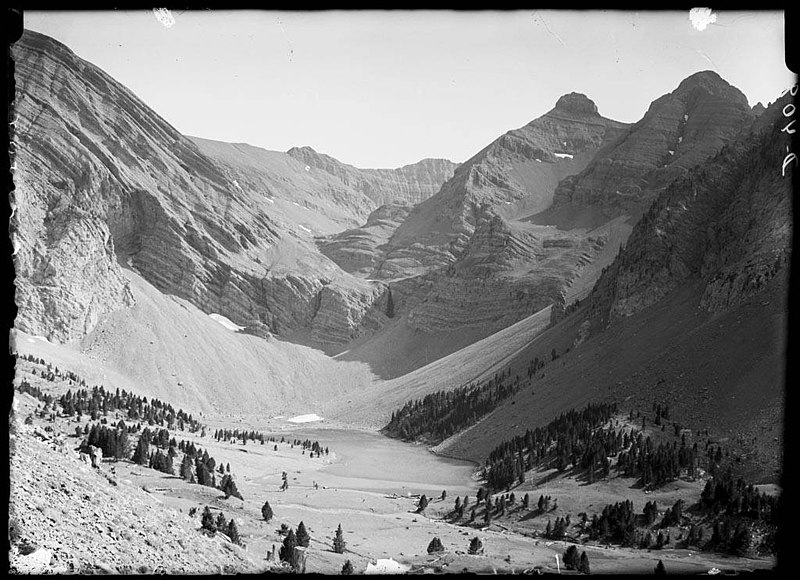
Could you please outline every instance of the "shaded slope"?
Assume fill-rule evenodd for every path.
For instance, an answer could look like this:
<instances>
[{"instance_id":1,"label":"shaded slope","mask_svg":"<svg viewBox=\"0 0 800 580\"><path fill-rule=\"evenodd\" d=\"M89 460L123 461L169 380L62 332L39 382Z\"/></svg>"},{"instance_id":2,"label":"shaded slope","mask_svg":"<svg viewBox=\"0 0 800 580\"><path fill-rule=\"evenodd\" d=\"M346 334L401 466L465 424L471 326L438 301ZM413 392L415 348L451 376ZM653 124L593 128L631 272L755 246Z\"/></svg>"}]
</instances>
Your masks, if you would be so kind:
<instances>
[{"instance_id":1,"label":"shaded slope","mask_svg":"<svg viewBox=\"0 0 800 580\"><path fill-rule=\"evenodd\" d=\"M577 175L562 182L554 193L553 204L556 208L569 204L598 207L609 217L624 214L637 214L645 209L656 193L668 184L714 155L740 131L755 115L750 109L743 94L712 71L703 71L686 78L674 91L653 101L643 118L628 129L613 146L598 154L587 168Z\"/></svg>"},{"instance_id":2,"label":"shaded slope","mask_svg":"<svg viewBox=\"0 0 800 580\"><path fill-rule=\"evenodd\" d=\"M494 445L531 427L542 425L561 412L594 401L612 399L647 410L653 402L668 403L675 418L692 429L709 429L739 456L740 468L753 477L773 482L780 465L780 414L782 409L786 347L789 243L791 232L791 175L781 179L779 170L788 137L781 133L784 98L771 106L756 123L714 159L668 187L634 229L623 252L603 274L585 305L537 338L512 366L512 374L534 356L544 356L552 347L562 354L568 346L572 349L536 380L532 390L501 406L485 420L443 444L445 452L473 459L483 458Z\"/></svg>"},{"instance_id":3,"label":"shaded slope","mask_svg":"<svg viewBox=\"0 0 800 580\"><path fill-rule=\"evenodd\" d=\"M468 345L446 356L439 354L441 358L393 380L378 383L368 392L364 392L361 399L343 410L338 416L342 420L377 428L385 426L392 412L408 401L439 390L449 390L468 383L488 378L504 367L538 335L546 329L550 319L549 307L492 335ZM440 343L444 343L446 339L458 342L458 336L439 334ZM408 340L414 340L415 336L411 334ZM336 358L344 360L346 355Z\"/></svg>"},{"instance_id":4,"label":"shaded slope","mask_svg":"<svg viewBox=\"0 0 800 580\"><path fill-rule=\"evenodd\" d=\"M744 455L744 464L756 477L772 481L780 467L780 445L786 337L786 290L775 282L761 294L721 314L713 315L699 309L700 289L697 285L681 287L652 307L616 324L600 335L575 347L544 369L544 376L535 379L531 390L519 393L478 424L443 443L439 449L447 455L482 461L497 444L534 427L544 425L560 413L595 401L612 400L650 412L652 402L668 403L674 419L694 430L708 428L715 438L729 437L726 444ZM563 352L580 334L581 310L541 335L512 365L512 373L522 373L533 356L548 356L551 347Z\"/></svg>"}]
</instances>

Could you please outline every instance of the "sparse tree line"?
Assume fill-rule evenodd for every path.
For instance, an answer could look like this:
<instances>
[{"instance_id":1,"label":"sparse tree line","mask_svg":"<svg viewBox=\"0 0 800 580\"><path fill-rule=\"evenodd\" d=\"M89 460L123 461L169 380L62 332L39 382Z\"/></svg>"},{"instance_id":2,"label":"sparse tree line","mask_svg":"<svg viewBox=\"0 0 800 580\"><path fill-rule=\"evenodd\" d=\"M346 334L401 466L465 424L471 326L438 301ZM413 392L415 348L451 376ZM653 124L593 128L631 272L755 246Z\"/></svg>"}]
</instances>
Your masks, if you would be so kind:
<instances>
[{"instance_id":1,"label":"sparse tree line","mask_svg":"<svg viewBox=\"0 0 800 580\"><path fill-rule=\"evenodd\" d=\"M214 433L214 439L218 441L227 441L233 443L240 441L244 446L248 441L259 442L262 446L265 442L274 443L279 442L275 436L268 436L263 433L252 430L241 430L217 429ZM289 442L283 435L280 440L280 443L288 443L293 447L300 446L304 452L310 449L310 457L328 455L330 451L328 447L322 447L318 441L305 440L295 439Z\"/></svg>"},{"instance_id":2,"label":"sparse tree line","mask_svg":"<svg viewBox=\"0 0 800 580\"><path fill-rule=\"evenodd\" d=\"M504 442L491 451L485 463L484 478L491 489L508 489L517 482L523 483L526 471L540 465L551 466L563 471L570 463L577 466L583 463L592 474L598 465L605 471L608 467L607 455L614 452L614 446L622 445L624 440L621 434L619 439L604 431L597 431L598 427L609 421L617 411L616 403L589 404L583 411L572 410L562 414L545 426L527 430L525 434Z\"/></svg>"},{"instance_id":3,"label":"sparse tree line","mask_svg":"<svg viewBox=\"0 0 800 580\"><path fill-rule=\"evenodd\" d=\"M684 501L679 499L664 511L662 518L658 521L659 510L655 501L647 501L641 514L635 513L633 503L629 500L609 504L598 514L589 519L585 513L579 514L581 521L574 526L579 529L578 536L588 533L589 540L645 549L660 549L664 547L691 548L743 556L752 551L773 553L777 523L778 498L758 491L739 477L735 482L729 471L722 475L714 477L708 481L698 503L686 510ZM544 536L554 539L563 539L570 529L570 518L556 519L555 527L549 524ZM673 538L672 533L677 527L679 533Z\"/></svg>"},{"instance_id":4,"label":"sparse tree line","mask_svg":"<svg viewBox=\"0 0 800 580\"><path fill-rule=\"evenodd\" d=\"M41 377L52 382L59 380L66 380L82 387L73 392L71 388L57 400L66 416L76 415L79 419L82 415L89 415L92 420L98 420L100 416L116 411L126 411L128 419L146 422L151 426L157 424L174 429L187 430L193 433L203 428L201 423L181 409L175 410L173 406L156 399L149 400L117 388L113 393L102 386L86 387L86 381L70 371L63 371L40 358L22 354L19 358L40 365L46 365L46 369L41 370ZM55 415L56 409L52 407L54 398L43 393L39 387L32 387L27 380L23 380L18 388L19 391L28 393L45 403L45 412ZM31 371L35 376L37 371L34 367Z\"/></svg>"},{"instance_id":5,"label":"sparse tree line","mask_svg":"<svg viewBox=\"0 0 800 580\"><path fill-rule=\"evenodd\" d=\"M521 386L519 374L512 379L510 368L506 372L497 374L486 383L470 383L448 391L437 391L417 400L407 402L402 408L392 413L392 417L383 431L386 435L408 441L423 439L430 443L437 443L473 424L490 412L502 401L517 392Z\"/></svg>"},{"instance_id":6,"label":"sparse tree line","mask_svg":"<svg viewBox=\"0 0 800 580\"><path fill-rule=\"evenodd\" d=\"M80 447L84 452L92 446L102 449L103 456L117 460L130 460L134 463L175 476L175 462L179 451L184 454L178 473L186 481L220 489L228 497L243 499L230 472L230 463L224 466L192 442L181 440L179 444L167 428L153 429L142 427L141 423L127 424L122 420L109 425L105 417L100 417L100 423L87 424L82 428L76 427L75 436L84 438ZM100 386L87 389L70 390L57 399L23 379L17 390L28 393L45 404L39 415L55 417L55 405L60 405L65 416L75 415L79 420L83 412L95 419L111 411L128 410L128 417L137 417L147 421L150 426L167 424L170 428L187 428L192 432L203 429L202 425L182 410L175 411L173 407L156 399L148 400L117 389L114 394ZM67 377L78 383L75 373L64 373L57 369L47 373L55 377ZM141 431L135 449L131 452L130 434ZM23 359L40 364L47 364L41 359L22 355ZM220 480L218 485L215 470L220 474Z\"/></svg>"},{"instance_id":7,"label":"sparse tree line","mask_svg":"<svg viewBox=\"0 0 800 580\"><path fill-rule=\"evenodd\" d=\"M204 532L212 535L218 532L226 535L234 545L244 545L239 534L238 527L234 519L227 520L223 512L220 512L215 519L208 505L206 506L201 517L201 528Z\"/></svg>"},{"instance_id":8,"label":"sparse tree line","mask_svg":"<svg viewBox=\"0 0 800 580\"><path fill-rule=\"evenodd\" d=\"M570 467L583 473L590 484L601 478L610 477L612 461L616 457L615 468L618 475L638 478L638 483L649 489L655 489L682 476L696 477L702 456L696 441L690 446L676 421L673 426L676 438L680 434L680 441L654 443L649 435L621 426L619 421L611 421L618 409L616 403L589 404L583 411L569 410L543 427L538 427L499 445L489 454L484 467L484 477L491 489L508 489L516 483L523 483L526 472L536 467L553 468L562 471ZM706 441L706 462L713 474L722 462L722 447L715 447ZM668 406L654 405L656 425L661 425L662 431L667 428L663 420L669 419ZM631 411L628 419L632 424L639 416ZM642 430L646 425L646 419L642 416Z\"/></svg>"}]
</instances>

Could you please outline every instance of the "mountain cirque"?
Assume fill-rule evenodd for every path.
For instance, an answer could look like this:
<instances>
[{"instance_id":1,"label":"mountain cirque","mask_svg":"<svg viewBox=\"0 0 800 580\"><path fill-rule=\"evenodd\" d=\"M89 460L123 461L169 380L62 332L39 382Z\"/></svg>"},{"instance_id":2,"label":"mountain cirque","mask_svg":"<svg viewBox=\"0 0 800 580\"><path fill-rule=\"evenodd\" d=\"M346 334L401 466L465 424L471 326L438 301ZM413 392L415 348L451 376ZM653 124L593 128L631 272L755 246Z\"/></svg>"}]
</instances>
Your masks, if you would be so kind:
<instances>
[{"instance_id":1,"label":"mountain cirque","mask_svg":"<svg viewBox=\"0 0 800 580\"><path fill-rule=\"evenodd\" d=\"M367 171L361 181L353 177L359 170L345 166L340 176L306 166L291 155L198 140L198 144L180 134L119 83L54 40L28 30L12 49L16 67L15 132L15 213L12 223L16 251L18 328L59 341L74 341L89 332L105 314L132 305L132 296L117 260L134 268L163 292L186 298L208 313L218 313L258 334L307 330L319 344L346 341L370 326L370 311L386 292L382 285L352 277L319 253L313 242L314 232L330 233L358 223L377 207L376 201L339 179L347 176L376 199L417 198L432 192L454 166L450 162L430 160L395 171ZM260 159L272 156L271 163L261 164Z\"/></svg>"},{"instance_id":2,"label":"mountain cirque","mask_svg":"<svg viewBox=\"0 0 800 580\"><path fill-rule=\"evenodd\" d=\"M430 362L429 350L437 359L554 304L553 317L558 318L567 304L586 297L604 268L612 263L647 204L731 143L737 131L759 117L740 92L711 71L693 74L669 94L655 100L641 121L630 126L601 116L594 102L580 92L559 97L552 110L518 129L507 132L461 165L431 158L397 169L357 169L304 146L284 153L181 135L119 83L57 42L30 31L12 49L16 61L15 212L13 220L19 329L62 342L78 342L112 313L132 307L136 300L123 268L134 270L161 292L188 301L207 314L220 314L253 335L279 337L375 365L387 358L366 343L403 345L391 355L400 358L413 352L411 367L381 364L386 379ZM705 299L709 303L727 301L721 277ZM709 242L722 246L731 236L720 229ZM632 243L645 251L653 242L638 235ZM631 297L614 307L624 310L637 299ZM443 346L443 336L458 337ZM728 258L717 253L719 266Z\"/></svg>"}]
</instances>

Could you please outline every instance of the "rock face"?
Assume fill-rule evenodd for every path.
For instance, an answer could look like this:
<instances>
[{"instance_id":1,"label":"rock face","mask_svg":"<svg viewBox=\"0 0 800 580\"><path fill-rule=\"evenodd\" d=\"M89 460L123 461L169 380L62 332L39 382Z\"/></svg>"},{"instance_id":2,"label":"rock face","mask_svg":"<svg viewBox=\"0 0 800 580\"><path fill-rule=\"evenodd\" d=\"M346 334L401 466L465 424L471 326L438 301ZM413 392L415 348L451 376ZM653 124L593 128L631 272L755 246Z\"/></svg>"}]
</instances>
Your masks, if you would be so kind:
<instances>
[{"instance_id":1,"label":"rock face","mask_svg":"<svg viewBox=\"0 0 800 580\"><path fill-rule=\"evenodd\" d=\"M521 213L532 214L550 206L554 189L560 180L583 169L600 147L617 137L626 125L601 117L596 111L595 105L586 96L573 93L561 98L554 109L523 127L507 133L457 168L452 179L448 180L437 194L417 206L394 234L387 247L382 265L374 274L377 279L420 274L435 268L454 263L465 250L479 220L487 211L506 217L515 217Z\"/></svg>"},{"instance_id":2,"label":"rock face","mask_svg":"<svg viewBox=\"0 0 800 580\"><path fill-rule=\"evenodd\" d=\"M313 241L313 231L332 231L369 213L377 204L364 194L352 204L348 197L353 188L330 188L330 179L312 175L291 156L278 153L272 166L256 172L253 152L238 149L237 163L228 163L232 146L206 147L220 153L220 160L208 156L196 143L180 134L119 83L54 40L28 30L12 49L16 67L15 133L14 144L16 212L11 224L16 248L18 328L59 341L75 341L90 331L102 316L133 303L121 266L134 268L161 291L187 299L207 313L217 313L257 333L308 330L322 344L345 340L374 325L373 304L385 298L385 286L350 276L317 251ZM414 185L405 184L402 195L423 195L439 170L447 172L448 163L423 163L421 171L403 168L393 182L399 192L403 174L414 177ZM393 191L387 185L382 194L391 197ZM311 212L315 204L328 211Z\"/></svg>"},{"instance_id":3,"label":"rock face","mask_svg":"<svg viewBox=\"0 0 800 580\"><path fill-rule=\"evenodd\" d=\"M716 154L754 116L749 107L745 96L712 71L703 71L688 77L674 91L655 100L641 120L627 130L612 147L598 154L585 170L559 184L553 199L554 207L570 204L601 207L609 217L624 214L639 214L662 188Z\"/></svg>"},{"instance_id":4,"label":"rock face","mask_svg":"<svg viewBox=\"0 0 800 580\"><path fill-rule=\"evenodd\" d=\"M397 202L416 204L436 193L444 182L452 176L457 164L445 159L427 159L396 169L359 169L341 162L327 155L319 153L310 147L293 147L286 153L290 156L311 168L316 168L336 177L345 185L364 195L373 201L376 207Z\"/></svg>"},{"instance_id":5,"label":"rock face","mask_svg":"<svg viewBox=\"0 0 800 580\"><path fill-rule=\"evenodd\" d=\"M787 95L772 105L748 127L732 145L725 147L720 155L674 183L662 192L634 229L624 250L598 282L592 295L592 310L605 322L635 313L655 303L680 285L699 279L702 285L701 306L712 311L720 311L740 303L777 277L786 279L791 247L791 170L781 177L781 166L790 137L781 130L787 121L780 110L790 101Z\"/></svg>"},{"instance_id":6,"label":"rock face","mask_svg":"<svg viewBox=\"0 0 800 580\"><path fill-rule=\"evenodd\" d=\"M518 221L518 217L547 209L559 180L582 169L602 147L615 140L627 126L600 116L594 103L583 94L572 93L559 99L553 110L525 126L505 134L459 167L437 194L412 208L398 226L399 209L378 210L364 227L321 241L323 252L349 272L390 283L395 292L399 311L407 316L408 326L428 334L467 327L484 329L486 334L511 324L555 302L577 273L594 258L606 242L601 236L581 237Z\"/></svg>"},{"instance_id":7,"label":"rock face","mask_svg":"<svg viewBox=\"0 0 800 580\"><path fill-rule=\"evenodd\" d=\"M349 229L325 239L321 239L318 243L320 250L340 266L345 271L366 277L370 275L378 265L380 256L382 251L396 229L408 215L413 206L402 204L391 204L382 206L372 212L363 226L353 229Z\"/></svg>"}]
</instances>

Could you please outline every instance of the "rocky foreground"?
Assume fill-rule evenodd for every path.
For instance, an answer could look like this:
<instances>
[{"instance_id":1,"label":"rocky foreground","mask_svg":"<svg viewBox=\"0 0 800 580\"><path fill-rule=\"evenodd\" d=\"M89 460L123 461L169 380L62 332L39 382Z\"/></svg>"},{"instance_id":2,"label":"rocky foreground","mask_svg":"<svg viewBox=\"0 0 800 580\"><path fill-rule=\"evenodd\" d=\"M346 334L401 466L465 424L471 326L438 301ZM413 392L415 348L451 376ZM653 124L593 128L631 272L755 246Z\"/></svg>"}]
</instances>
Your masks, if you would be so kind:
<instances>
[{"instance_id":1,"label":"rocky foreground","mask_svg":"<svg viewBox=\"0 0 800 580\"><path fill-rule=\"evenodd\" d=\"M108 463L97 469L81 460L75 450L76 440L58 433L50 427L24 423L24 419L35 407L35 400L28 395L16 393L15 409L10 421L10 490L9 537L11 546L9 554L9 572L26 574L75 573L163 573L175 574L256 572L267 567L267 562L258 563L242 548L233 544L220 534L213 538L201 534L199 518L164 506L160 500L129 480L118 478Z\"/></svg>"}]
</instances>

